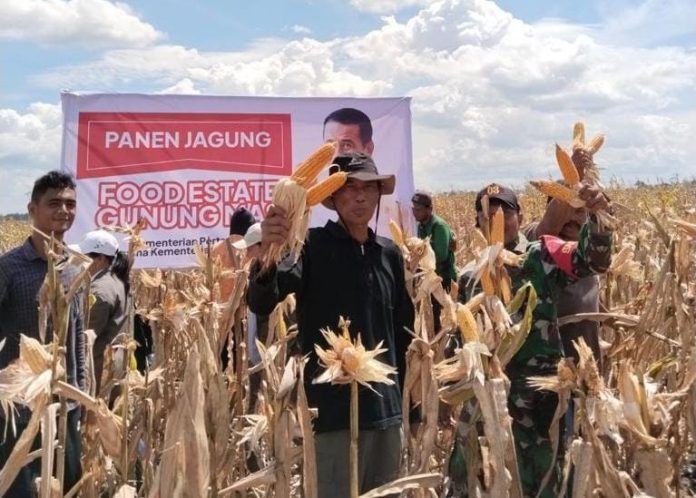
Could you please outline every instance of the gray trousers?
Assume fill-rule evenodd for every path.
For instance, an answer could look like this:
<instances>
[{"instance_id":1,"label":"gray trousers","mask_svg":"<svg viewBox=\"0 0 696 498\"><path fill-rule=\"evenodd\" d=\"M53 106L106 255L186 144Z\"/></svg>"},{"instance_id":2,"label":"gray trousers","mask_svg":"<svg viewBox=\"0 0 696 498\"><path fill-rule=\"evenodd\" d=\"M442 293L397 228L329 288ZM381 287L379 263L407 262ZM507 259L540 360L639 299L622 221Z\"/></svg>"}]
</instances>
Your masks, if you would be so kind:
<instances>
[{"instance_id":1,"label":"gray trousers","mask_svg":"<svg viewBox=\"0 0 696 498\"><path fill-rule=\"evenodd\" d=\"M360 494L392 481L398 477L400 464L402 431L398 425L384 429L363 430L359 431L358 452L358 467L359 489ZM318 498L350 498L349 464L350 430L345 430L318 433L315 437L318 484Z\"/></svg>"}]
</instances>

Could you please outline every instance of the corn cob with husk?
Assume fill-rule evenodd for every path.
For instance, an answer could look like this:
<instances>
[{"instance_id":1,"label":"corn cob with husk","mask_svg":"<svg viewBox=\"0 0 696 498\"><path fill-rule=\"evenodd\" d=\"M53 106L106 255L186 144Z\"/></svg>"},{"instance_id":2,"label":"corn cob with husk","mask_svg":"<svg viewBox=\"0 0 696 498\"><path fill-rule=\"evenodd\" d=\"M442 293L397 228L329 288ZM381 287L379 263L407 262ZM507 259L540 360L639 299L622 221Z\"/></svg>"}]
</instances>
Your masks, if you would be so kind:
<instances>
[{"instance_id":1,"label":"corn cob with husk","mask_svg":"<svg viewBox=\"0 0 696 498\"><path fill-rule=\"evenodd\" d=\"M639 262L635 261L635 246L628 242L624 242L619 251L612 259L612 262L608 271L612 276L622 276L636 281L640 280L643 274L643 269Z\"/></svg>"},{"instance_id":2,"label":"corn cob with husk","mask_svg":"<svg viewBox=\"0 0 696 498\"><path fill-rule=\"evenodd\" d=\"M342 333L337 334L329 329L322 329L321 332L329 346L326 350L315 344L315 351L319 359L319 363L326 370L314 379L313 383L350 384L351 388L350 407L350 498L358 498L358 383L374 391L369 383L376 382L394 385L393 375L397 373L395 368L376 359L377 356L386 351L379 342L374 350L366 350L363 345L359 333L356 340L352 340L349 330L350 322L340 317L338 326Z\"/></svg>"},{"instance_id":3,"label":"corn cob with husk","mask_svg":"<svg viewBox=\"0 0 696 498\"><path fill-rule=\"evenodd\" d=\"M564 181L564 185L548 180L529 181L531 185L547 196L560 200L576 208L586 207L586 203L579 197L580 181L584 179L586 183L596 185L603 188L599 180L599 173L593 161L593 155L603 143L603 136L595 137L589 146L585 146L585 137L584 124L579 122L574 125L573 138L573 158L559 145L555 144L555 158ZM596 215L601 224L611 229L616 227L617 220L611 214L600 210Z\"/></svg>"},{"instance_id":4,"label":"corn cob with husk","mask_svg":"<svg viewBox=\"0 0 696 498\"><path fill-rule=\"evenodd\" d=\"M43 345L36 340L21 334L20 339L20 351L18 359L13 362L0 372L0 405L5 423L10 424L14 427L15 405L20 404L28 407L33 411L37 409L37 404L42 396L48 396L51 392L52 377L51 372L53 361L52 355L49 351L50 346ZM64 375L64 367L59 363L56 367L56 376ZM8 427L2 427L3 432Z\"/></svg>"},{"instance_id":5,"label":"corn cob with husk","mask_svg":"<svg viewBox=\"0 0 696 498\"><path fill-rule=\"evenodd\" d=\"M504 248L505 234L505 227L504 214L501 209L497 209L490 217L487 211L488 202L483 202L484 224L482 228L487 244L480 253L477 261L471 262L464 268L464 272L472 271L474 275L474 284L480 281L484 295L488 297L497 296L501 297L504 303L509 303L512 297L511 281L505 266L519 266L522 262L522 258ZM483 200L488 200L486 195Z\"/></svg>"},{"instance_id":6,"label":"corn cob with husk","mask_svg":"<svg viewBox=\"0 0 696 498\"><path fill-rule=\"evenodd\" d=\"M533 180L529 183L542 193L548 197L560 200L570 205L575 208L581 208L585 206L585 202L579 197L577 191L551 180Z\"/></svg>"},{"instance_id":7,"label":"corn cob with husk","mask_svg":"<svg viewBox=\"0 0 696 498\"><path fill-rule=\"evenodd\" d=\"M573 162L577 167L580 174L580 180L585 180L590 183L599 185L601 187L599 171L594 161L594 154L600 149L604 142L604 135L600 134L594 136L587 144L585 138L585 127L583 122L576 122L573 129L573 136L572 149L573 153L572 158Z\"/></svg>"},{"instance_id":8,"label":"corn cob with husk","mask_svg":"<svg viewBox=\"0 0 696 498\"><path fill-rule=\"evenodd\" d=\"M400 247L404 245L405 241L403 231L402 229L396 221L391 218L388 224L392 238L396 245Z\"/></svg>"},{"instance_id":9,"label":"corn cob with husk","mask_svg":"<svg viewBox=\"0 0 696 498\"><path fill-rule=\"evenodd\" d=\"M335 192L345 183L347 176L338 174L335 178L331 176L319 184L312 186L320 172L329 165L336 152L336 145L333 141L324 144L313 152L294 172L290 177L282 179L274 186L272 204L284 208L286 217L290 224L289 238L284 244L271 246L265 256L263 267L267 268L279 262L288 251L298 258L308 229L310 208Z\"/></svg>"}]
</instances>

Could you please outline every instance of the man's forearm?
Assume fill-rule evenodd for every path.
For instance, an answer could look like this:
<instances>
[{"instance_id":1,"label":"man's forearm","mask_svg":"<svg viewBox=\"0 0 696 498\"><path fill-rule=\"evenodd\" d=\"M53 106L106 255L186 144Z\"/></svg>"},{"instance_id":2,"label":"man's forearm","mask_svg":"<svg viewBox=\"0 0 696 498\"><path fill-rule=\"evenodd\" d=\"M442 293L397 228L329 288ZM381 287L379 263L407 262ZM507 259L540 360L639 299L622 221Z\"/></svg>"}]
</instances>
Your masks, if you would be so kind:
<instances>
[{"instance_id":1,"label":"man's forearm","mask_svg":"<svg viewBox=\"0 0 696 498\"><path fill-rule=\"evenodd\" d=\"M543 235L549 235L558 236L564 226L565 220L559 216L554 216L551 210L547 209L539 223L536 226L534 230L534 239L537 239Z\"/></svg>"},{"instance_id":2,"label":"man's forearm","mask_svg":"<svg viewBox=\"0 0 696 498\"><path fill-rule=\"evenodd\" d=\"M594 273L605 273L611 264L612 256L612 232L603 230L593 215L587 223L583 226L579 246L583 258Z\"/></svg>"},{"instance_id":3,"label":"man's forearm","mask_svg":"<svg viewBox=\"0 0 696 498\"><path fill-rule=\"evenodd\" d=\"M259 264L255 263L256 264L252 267L247 294L247 303L251 311L257 314L267 315L271 313L279 301L279 295L277 277L277 268L272 268L262 273Z\"/></svg>"}]
</instances>

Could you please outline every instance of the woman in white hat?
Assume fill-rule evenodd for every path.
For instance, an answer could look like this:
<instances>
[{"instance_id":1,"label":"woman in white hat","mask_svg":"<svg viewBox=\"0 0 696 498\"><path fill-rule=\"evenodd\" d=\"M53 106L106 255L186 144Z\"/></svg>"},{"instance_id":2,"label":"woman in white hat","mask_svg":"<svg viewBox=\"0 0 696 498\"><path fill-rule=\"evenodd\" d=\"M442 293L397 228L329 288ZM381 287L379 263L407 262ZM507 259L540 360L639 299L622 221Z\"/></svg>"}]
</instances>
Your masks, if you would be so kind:
<instances>
[{"instance_id":1,"label":"woman in white hat","mask_svg":"<svg viewBox=\"0 0 696 498\"><path fill-rule=\"evenodd\" d=\"M118 240L109 232L102 230L96 230L87 233L81 242L72 248L92 258L92 263L89 268L91 278L90 293L95 299L90 309L89 320L89 327L95 331L96 337L93 349L94 369L97 393L99 392L105 349L124 328L127 321L127 305L129 286L129 266L127 256L119 250Z\"/></svg>"}]
</instances>

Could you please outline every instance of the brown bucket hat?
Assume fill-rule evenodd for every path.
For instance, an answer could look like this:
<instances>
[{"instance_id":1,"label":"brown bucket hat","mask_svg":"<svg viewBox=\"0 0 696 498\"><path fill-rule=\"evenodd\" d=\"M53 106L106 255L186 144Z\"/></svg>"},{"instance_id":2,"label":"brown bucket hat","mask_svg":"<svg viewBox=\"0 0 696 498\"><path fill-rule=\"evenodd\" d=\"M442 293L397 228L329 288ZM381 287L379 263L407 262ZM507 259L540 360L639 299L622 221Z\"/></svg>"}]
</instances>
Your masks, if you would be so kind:
<instances>
[{"instance_id":1,"label":"brown bucket hat","mask_svg":"<svg viewBox=\"0 0 696 498\"><path fill-rule=\"evenodd\" d=\"M377 181L381 183L381 195L389 195L393 193L395 188L395 175L380 175L372 158L364 153L349 153L351 154L341 155L334 158L333 163L329 168L329 175L341 171L348 172L348 178L352 178L362 181ZM328 197L321 203L326 207L333 210L335 209L332 197Z\"/></svg>"}]
</instances>

